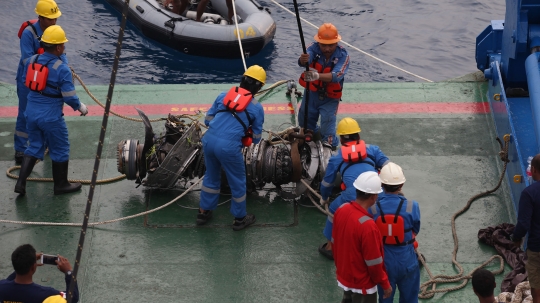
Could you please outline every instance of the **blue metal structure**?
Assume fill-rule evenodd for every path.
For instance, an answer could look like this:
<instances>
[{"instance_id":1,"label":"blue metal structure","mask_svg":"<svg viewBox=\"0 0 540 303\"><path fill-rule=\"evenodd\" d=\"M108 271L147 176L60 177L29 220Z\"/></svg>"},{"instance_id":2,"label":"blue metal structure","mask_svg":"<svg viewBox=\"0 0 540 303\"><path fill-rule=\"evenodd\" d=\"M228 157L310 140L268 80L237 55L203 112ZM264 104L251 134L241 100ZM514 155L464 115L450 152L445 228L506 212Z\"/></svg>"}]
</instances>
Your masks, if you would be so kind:
<instances>
[{"instance_id":1,"label":"blue metal structure","mask_svg":"<svg viewBox=\"0 0 540 303\"><path fill-rule=\"evenodd\" d=\"M507 0L505 20L495 20L476 38L476 60L478 69L484 71L485 77L489 80L488 97L494 120L497 134L501 139L506 135L510 136L509 156L510 162L507 167L507 177L510 186L513 203L516 211L521 192L529 183L526 177L527 158L540 152L540 13L540 0Z\"/></svg>"}]
</instances>

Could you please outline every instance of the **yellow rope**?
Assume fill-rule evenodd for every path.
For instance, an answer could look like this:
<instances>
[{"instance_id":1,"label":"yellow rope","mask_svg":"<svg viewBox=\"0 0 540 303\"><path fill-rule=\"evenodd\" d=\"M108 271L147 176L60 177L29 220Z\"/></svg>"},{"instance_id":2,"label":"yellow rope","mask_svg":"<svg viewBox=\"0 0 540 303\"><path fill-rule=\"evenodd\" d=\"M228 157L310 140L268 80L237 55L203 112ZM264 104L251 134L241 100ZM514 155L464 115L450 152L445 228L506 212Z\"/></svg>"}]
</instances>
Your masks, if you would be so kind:
<instances>
[{"instance_id":1,"label":"yellow rope","mask_svg":"<svg viewBox=\"0 0 540 303\"><path fill-rule=\"evenodd\" d=\"M96 184L103 184L111 182L113 182L124 179L127 175L123 174L122 175L111 178L104 179L98 180L97 179ZM9 178L16 179L20 176L10 173L14 170L19 169L22 167L20 166L14 166L7 169L6 174ZM53 182L53 178L43 178L31 177L26 179L29 181L49 182ZM91 184L91 180L90 180L68 179L68 181L72 183Z\"/></svg>"}]
</instances>

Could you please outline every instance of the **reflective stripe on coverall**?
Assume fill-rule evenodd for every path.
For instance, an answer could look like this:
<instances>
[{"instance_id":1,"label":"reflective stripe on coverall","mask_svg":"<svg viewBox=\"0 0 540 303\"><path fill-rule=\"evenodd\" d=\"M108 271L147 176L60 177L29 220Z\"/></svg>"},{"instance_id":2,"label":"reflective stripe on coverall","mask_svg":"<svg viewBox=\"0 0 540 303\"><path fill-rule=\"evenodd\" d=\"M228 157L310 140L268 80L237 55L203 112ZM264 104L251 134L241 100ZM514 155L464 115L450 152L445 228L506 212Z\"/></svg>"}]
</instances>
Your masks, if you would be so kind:
<instances>
[{"instance_id":1,"label":"reflective stripe on coverall","mask_svg":"<svg viewBox=\"0 0 540 303\"><path fill-rule=\"evenodd\" d=\"M396 289L396 284L399 289L399 303L411 303L418 302L418 297L420 281L420 273L417 256L414 249L413 243L403 246L390 245L384 244L384 261L390 283L393 289L392 297L382 300L383 291L379 286L378 290L380 303L392 303ZM411 230L405 233L404 242L412 240L412 232L418 235L420 228L420 210L417 201L406 200L403 205L399 214L404 219L405 230ZM395 214L398 208L401 198L395 194L389 194L381 193L378 199L384 214L389 215ZM376 204L367 210L373 215L373 219L377 220L381 213Z\"/></svg>"},{"instance_id":2,"label":"reflective stripe on coverall","mask_svg":"<svg viewBox=\"0 0 540 303\"><path fill-rule=\"evenodd\" d=\"M74 85L72 81L72 75L67 63L63 60L64 56L58 57L46 52L37 58L37 63L44 64L53 59L48 65L49 72L47 82L50 86L46 87L43 92L52 95L61 95L61 98L53 98L42 95L37 92L31 91L28 95L28 105L25 112L27 124L28 137L30 144L26 150L25 154L39 159L43 159L46 141L50 148L49 152L51 160L55 162L64 162L69 160L69 156L70 146L68 138L68 131L63 116L63 104L66 103L75 111L79 109L80 103L78 96L76 94ZM24 82L28 66L34 61L37 56L33 56L27 62L25 66L22 80ZM59 90L49 87L51 86L59 88Z\"/></svg>"},{"instance_id":3,"label":"reflective stripe on coverall","mask_svg":"<svg viewBox=\"0 0 540 303\"><path fill-rule=\"evenodd\" d=\"M339 141L336 135L336 116L340 100L327 97L319 101L318 93L304 89L304 96L299 111L299 123L303 128L304 122L304 110L302 106L305 102L306 94L309 94L308 116L307 127L315 132L319 130L317 124L320 115L321 117L321 123L320 131L322 140L327 142L334 146L338 146ZM306 50L310 57L309 64L312 64L312 60L318 55L320 56L318 61L323 67L327 67L333 62L335 63L332 72L332 82L339 82L343 88L344 77L348 70L349 64L349 57L346 49L338 45L338 46L327 63L326 58L320 48L318 42L314 42Z\"/></svg>"},{"instance_id":4,"label":"reflective stripe on coverall","mask_svg":"<svg viewBox=\"0 0 540 303\"><path fill-rule=\"evenodd\" d=\"M378 146L374 145L366 144L367 157L364 161L351 165L346 171L344 177L342 174L342 181L346 186L346 190L340 193L338 197L329 204L329 209L332 214L344 203L354 201L356 198L356 190L353 185L353 183L360 174L369 171L376 171L381 168L390 161L389 160L380 149ZM341 153L341 149L338 149L337 153L330 158L325 175L321 184L320 189L321 195L324 200L328 199L331 194L338 171L337 170L340 164L344 161ZM333 219L328 216L325 228L324 227L323 233L328 240L331 240L333 224ZM341 167L340 173L347 167L345 162Z\"/></svg>"},{"instance_id":5,"label":"reflective stripe on coverall","mask_svg":"<svg viewBox=\"0 0 540 303\"><path fill-rule=\"evenodd\" d=\"M205 123L209 128L202 138L204 155L206 170L201 190L200 201L200 208L204 210L214 210L218 204L221 180L221 169L223 166L232 194L231 208L230 211L235 218L243 218L246 214L246 183L245 166L242 153L242 144L241 139L245 134L244 128L236 118L229 112L217 112L226 108L223 102L226 92L223 92L217 97L212 106L208 111L205 119ZM246 113L248 113L252 122L253 138L253 145L261 141L262 127L264 120L264 113L262 105L258 103L254 98L244 111L236 114L247 126L249 124Z\"/></svg>"}]
</instances>

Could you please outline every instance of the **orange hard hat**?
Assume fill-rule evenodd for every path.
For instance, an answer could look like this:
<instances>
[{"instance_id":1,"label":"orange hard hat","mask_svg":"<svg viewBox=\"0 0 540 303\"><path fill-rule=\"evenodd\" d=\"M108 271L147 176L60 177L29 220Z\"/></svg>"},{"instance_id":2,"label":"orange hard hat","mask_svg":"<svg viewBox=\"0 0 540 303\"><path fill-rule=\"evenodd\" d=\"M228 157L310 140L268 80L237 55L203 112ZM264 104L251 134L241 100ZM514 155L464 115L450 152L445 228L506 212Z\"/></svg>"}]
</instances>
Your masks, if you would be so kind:
<instances>
[{"instance_id":1,"label":"orange hard hat","mask_svg":"<svg viewBox=\"0 0 540 303\"><path fill-rule=\"evenodd\" d=\"M333 44L338 42L341 40L341 36L339 34L337 29L333 24L329 23L325 23L318 28L318 32L314 37L315 40L320 43L325 44Z\"/></svg>"}]
</instances>

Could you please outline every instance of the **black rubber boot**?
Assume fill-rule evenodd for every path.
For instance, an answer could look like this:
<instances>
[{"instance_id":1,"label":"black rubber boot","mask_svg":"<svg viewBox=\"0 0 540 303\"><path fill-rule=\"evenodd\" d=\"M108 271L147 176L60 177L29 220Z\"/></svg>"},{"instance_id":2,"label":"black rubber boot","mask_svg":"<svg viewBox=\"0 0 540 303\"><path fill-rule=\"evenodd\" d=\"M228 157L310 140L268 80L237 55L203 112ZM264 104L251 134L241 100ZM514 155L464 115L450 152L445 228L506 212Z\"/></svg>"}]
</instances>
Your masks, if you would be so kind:
<instances>
[{"instance_id":1,"label":"black rubber boot","mask_svg":"<svg viewBox=\"0 0 540 303\"><path fill-rule=\"evenodd\" d=\"M199 212L197 215L196 224L199 225L203 225L207 223L212 217L213 213L211 210L205 210L203 213Z\"/></svg>"},{"instance_id":2,"label":"black rubber boot","mask_svg":"<svg viewBox=\"0 0 540 303\"><path fill-rule=\"evenodd\" d=\"M254 223L255 223L256 219L254 215L252 214L247 214L244 218L240 219L240 220L235 218L235 219L233 222L233 229L234 231L238 231L243 229Z\"/></svg>"},{"instance_id":3,"label":"black rubber boot","mask_svg":"<svg viewBox=\"0 0 540 303\"><path fill-rule=\"evenodd\" d=\"M14 191L24 196L26 192L25 187L26 189L26 181L38 159L31 156L25 155L24 154L22 161L21 168L19 173L19 177L16 184Z\"/></svg>"},{"instance_id":4,"label":"black rubber boot","mask_svg":"<svg viewBox=\"0 0 540 303\"><path fill-rule=\"evenodd\" d=\"M52 165L53 170L54 190L54 194L57 195L79 191L81 188L81 183L70 183L67 178L68 172L68 167L69 161L61 162L54 162L53 160Z\"/></svg>"},{"instance_id":5,"label":"black rubber boot","mask_svg":"<svg viewBox=\"0 0 540 303\"><path fill-rule=\"evenodd\" d=\"M16 151L15 153L14 160L15 158L15 163L19 165L22 164L23 159L24 155L24 152L20 151Z\"/></svg>"}]
</instances>

